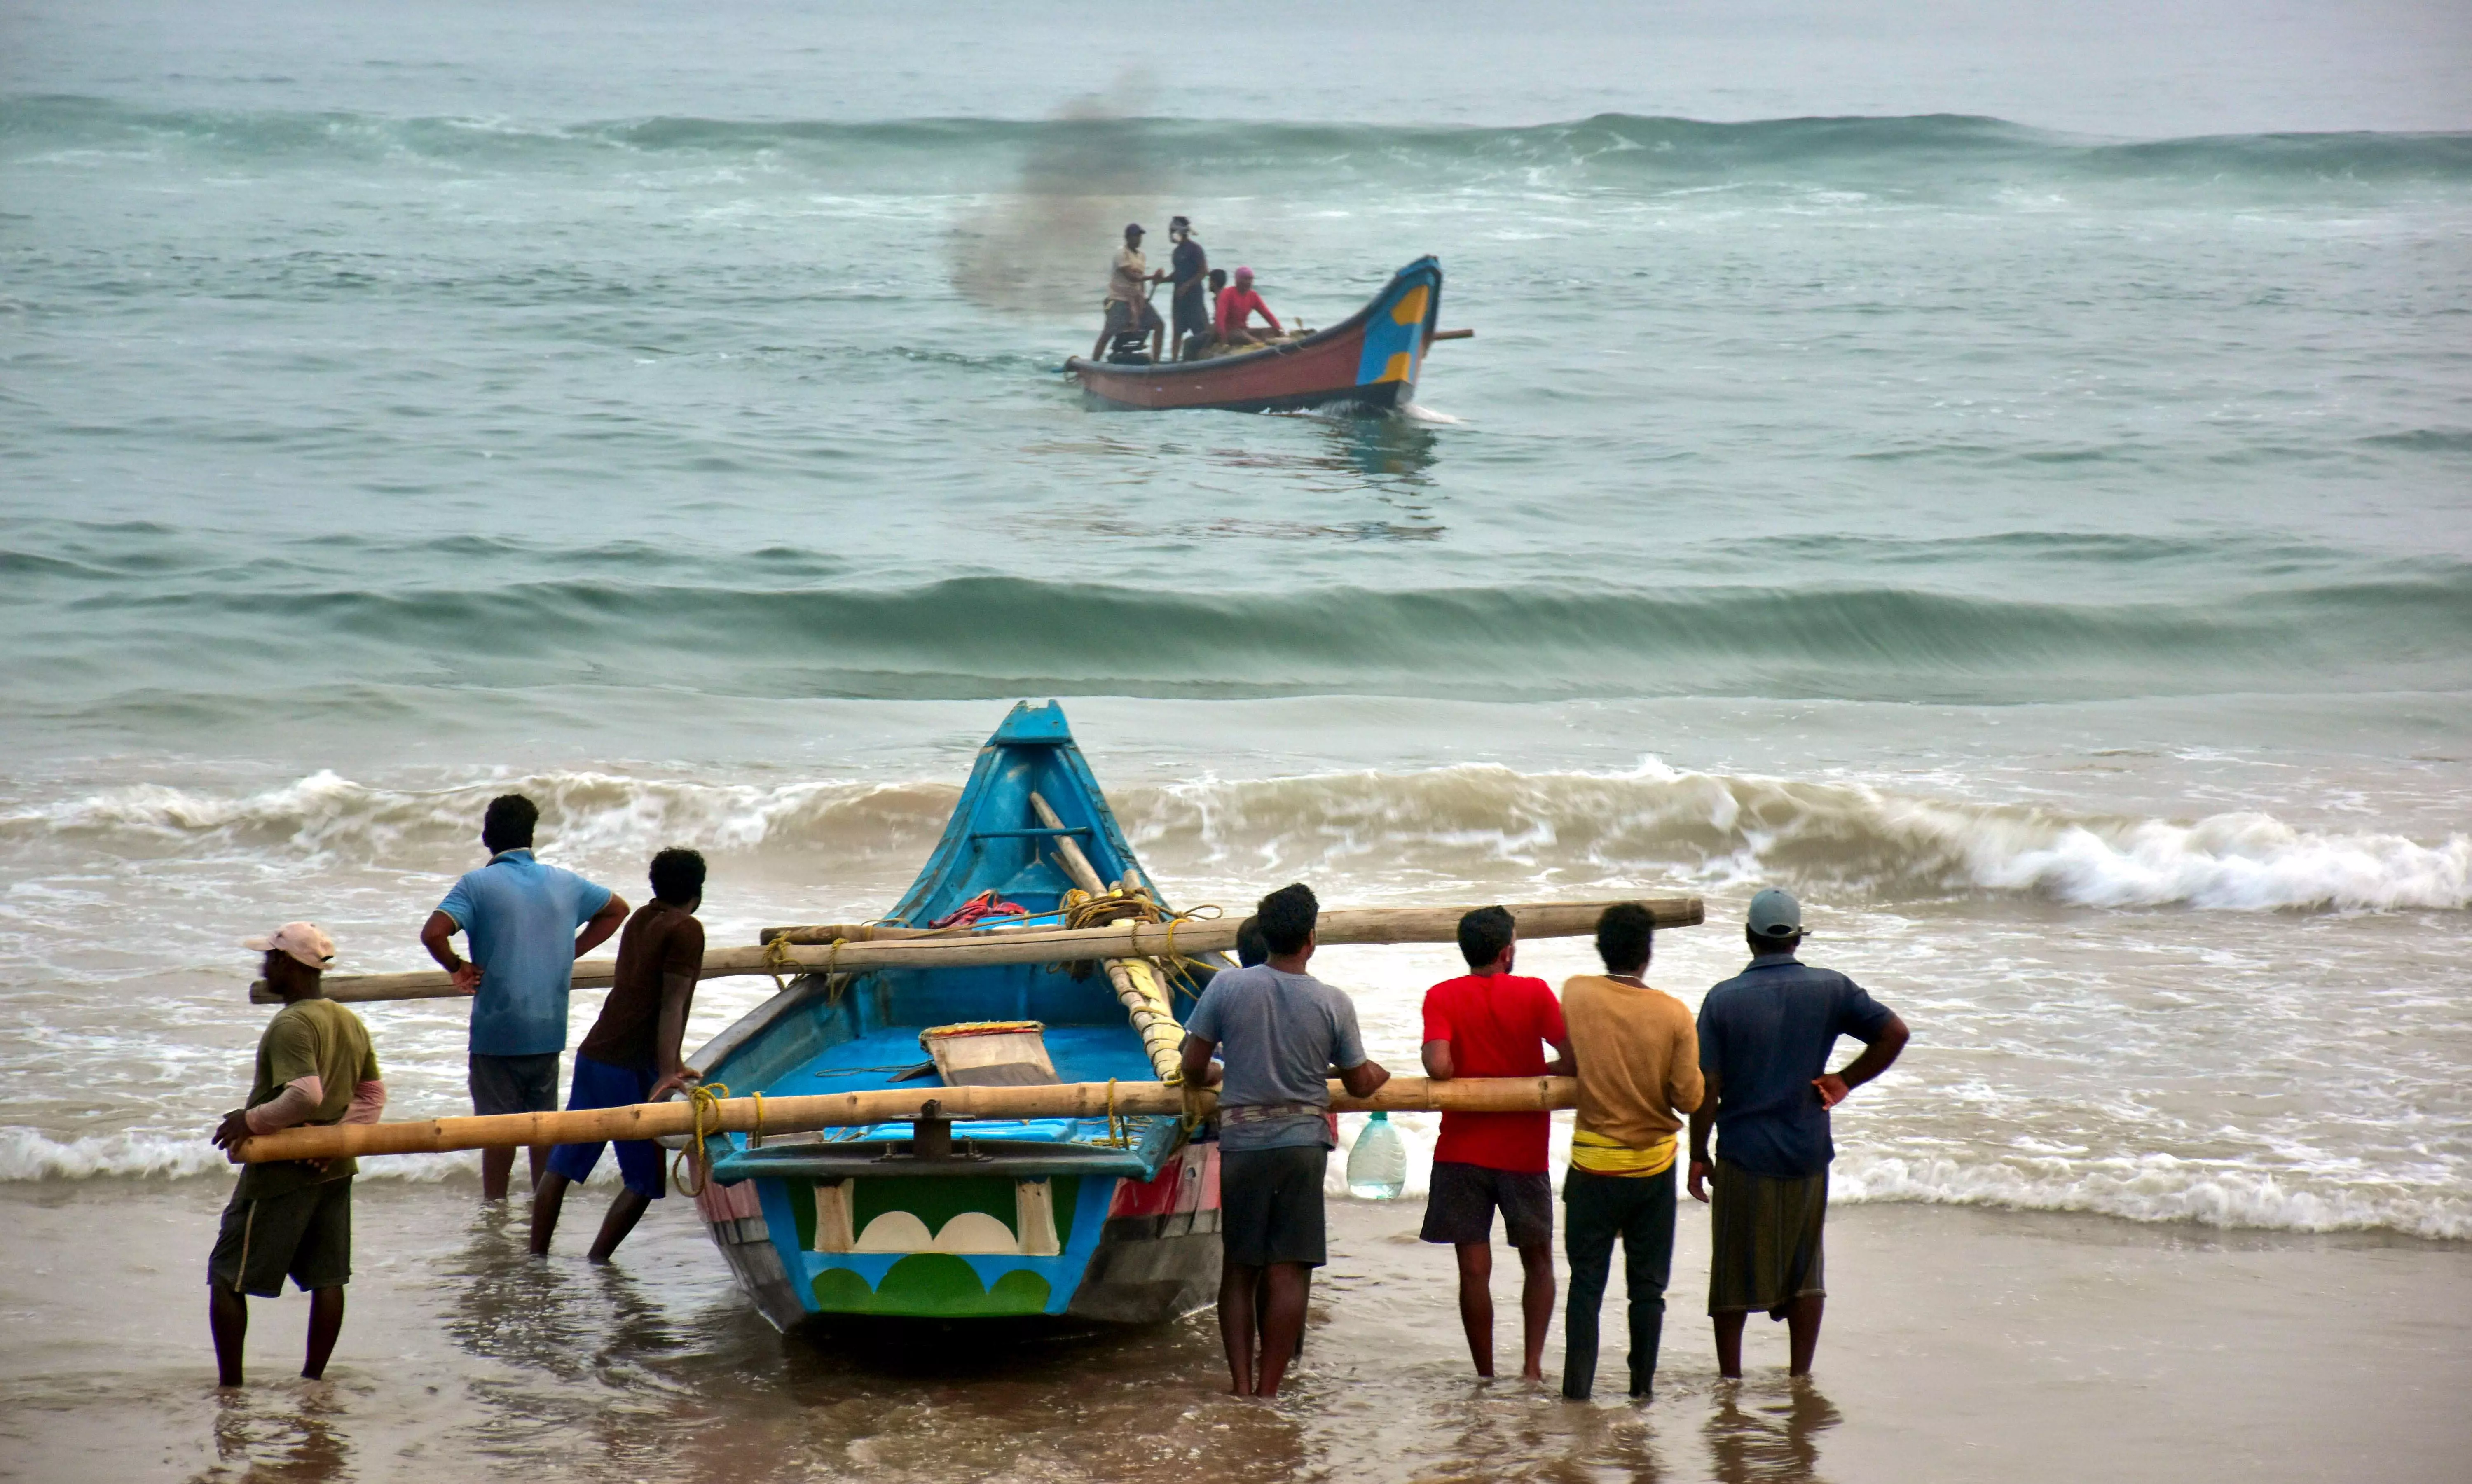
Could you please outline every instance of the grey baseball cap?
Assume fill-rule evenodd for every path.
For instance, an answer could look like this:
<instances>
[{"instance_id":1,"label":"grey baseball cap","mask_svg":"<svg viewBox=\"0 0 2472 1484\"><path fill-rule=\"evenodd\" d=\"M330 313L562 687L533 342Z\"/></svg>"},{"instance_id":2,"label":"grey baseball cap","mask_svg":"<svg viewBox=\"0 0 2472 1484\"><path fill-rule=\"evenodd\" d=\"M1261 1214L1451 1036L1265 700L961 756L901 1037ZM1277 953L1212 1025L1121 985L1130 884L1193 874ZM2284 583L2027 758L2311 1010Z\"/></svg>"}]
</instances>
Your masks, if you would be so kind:
<instances>
[{"instance_id":1,"label":"grey baseball cap","mask_svg":"<svg viewBox=\"0 0 2472 1484\"><path fill-rule=\"evenodd\" d=\"M1751 932L1768 937L1786 937L1798 935L1803 931L1800 906L1792 894L1778 887L1760 890L1751 900L1747 916L1747 926Z\"/></svg>"}]
</instances>

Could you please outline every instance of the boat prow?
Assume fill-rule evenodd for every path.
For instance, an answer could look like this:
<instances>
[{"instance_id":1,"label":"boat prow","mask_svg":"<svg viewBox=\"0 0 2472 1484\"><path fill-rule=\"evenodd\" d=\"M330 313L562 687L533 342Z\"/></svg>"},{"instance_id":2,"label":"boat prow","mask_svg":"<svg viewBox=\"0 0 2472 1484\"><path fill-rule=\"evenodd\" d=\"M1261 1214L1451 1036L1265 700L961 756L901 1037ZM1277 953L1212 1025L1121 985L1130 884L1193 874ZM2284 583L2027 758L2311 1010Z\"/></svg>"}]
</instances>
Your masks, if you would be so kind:
<instances>
[{"instance_id":1,"label":"boat prow","mask_svg":"<svg viewBox=\"0 0 2472 1484\"><path fill-rule=\"evenodd\" d=\"M1198 361L1123 365L1076 357L1066 364L1095 406L1138 410L1200 409L1261 412L1337 406L1382 412L1404 406L1412 399L1423 358L1436 334L1443 277L1437 258L1426 256L1403 268L1368 304L1343 321L1303 338L1256 350Z\"/></svg>"}]
</instances>

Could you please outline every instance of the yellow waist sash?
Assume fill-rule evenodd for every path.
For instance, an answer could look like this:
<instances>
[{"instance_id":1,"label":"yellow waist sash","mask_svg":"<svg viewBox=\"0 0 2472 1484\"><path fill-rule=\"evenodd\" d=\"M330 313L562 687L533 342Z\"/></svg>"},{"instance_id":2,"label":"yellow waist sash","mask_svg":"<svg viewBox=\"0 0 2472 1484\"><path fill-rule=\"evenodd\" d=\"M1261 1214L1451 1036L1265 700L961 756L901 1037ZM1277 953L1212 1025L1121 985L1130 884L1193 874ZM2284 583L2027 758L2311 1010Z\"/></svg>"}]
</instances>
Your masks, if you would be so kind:
<instances>
[{"instance_id":1,"label":"yellow waist sash","mask_svg":"<svg viewBox=\"0 0 2472 1484\"><path fill-rule=\"evenodd\" d=\"M1638 1177L1660 1174L1674 1166L1676 1151L1676 1139L1670 1134L1644 1147L1632 1147L1584 1129L1574 1132L1571 1154L1573 1167L1599 1174Z\"/></svg>"}]
</instances>

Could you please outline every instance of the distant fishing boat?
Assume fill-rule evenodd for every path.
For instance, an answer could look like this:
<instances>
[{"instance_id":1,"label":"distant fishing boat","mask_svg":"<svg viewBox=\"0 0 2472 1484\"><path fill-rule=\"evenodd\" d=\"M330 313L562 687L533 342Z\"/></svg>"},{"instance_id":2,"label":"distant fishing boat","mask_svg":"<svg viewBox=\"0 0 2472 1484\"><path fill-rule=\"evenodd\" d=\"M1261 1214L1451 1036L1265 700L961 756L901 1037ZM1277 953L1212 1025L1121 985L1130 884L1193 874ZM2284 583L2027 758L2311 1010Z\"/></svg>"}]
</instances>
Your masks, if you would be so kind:
<instances>
[{"instance_id":1,"label":"distant fishing boat","mask_svg":"<svg viewBox=\"0 0 2472 1484\"><path fill-rule=\"evenodd\" d=\"M1347 405L1370 411L1396 409L1411 402L1425 352L1435 340L1463 338L1472 332L1436 330L1443 277L1437 259L1429 255L1406 266L1363 310L1335 325L1292 341L1200 360L1159 364L1096 361L1077 356L1065 364L1095 406L1139 410L1203 409L1259 412Z\"/></svg>"},{"instance_id":2,"label":"distant fishing boat","mask_svg":"<svg viewBox=\"0 0 2472 1484\"><path fill-rule=\"evenodd\" d=\"M1046 1119L963 1126L905 1122L777 1137L732 1133L713 1158L696 1203L719 1250L765 1316L784 1331L814 1315L868 1315L927 1320L999 1318L1145 1323L1176 1318L1214 1300L1221 1268L1217 1143L1193 1143L1178 1118ZM896 1087L1164 1080L1180 1038L1176 1012L1225 960L1213 952L1171 961L1166 984L1152 961L943 967L806 974L689 1059L734 1096L851 1092ZM986 744L939 845L886 924L918 930L944 923L954 934L1171 914L1132 854L1058 706L1020 703Z\"/></svg>"}]
</instances>

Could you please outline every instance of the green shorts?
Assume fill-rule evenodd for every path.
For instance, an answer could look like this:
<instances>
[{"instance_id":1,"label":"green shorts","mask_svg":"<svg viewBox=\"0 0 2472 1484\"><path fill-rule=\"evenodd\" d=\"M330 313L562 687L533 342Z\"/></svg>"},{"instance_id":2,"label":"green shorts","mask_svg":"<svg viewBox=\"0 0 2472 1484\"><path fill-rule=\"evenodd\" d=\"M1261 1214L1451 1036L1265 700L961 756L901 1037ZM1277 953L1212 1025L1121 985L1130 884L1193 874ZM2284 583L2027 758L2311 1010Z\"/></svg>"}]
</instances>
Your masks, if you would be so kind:
<instances>
[{"instance_id":1,"label":"green shorts","mask_svg":"<svg viewBox=\"0 0 2472 1484\"><path fill-rule=\"evenodd\" d=\"M281 1195L252 1200L234 1196L223 1213L221 1228L209 1260L209 1280L258 1297L277 1297L286 1275L303 1291L345 1285L350 1279L352 1177L346 1176L314 1184Z\"/></svg>"}]
</instances>

